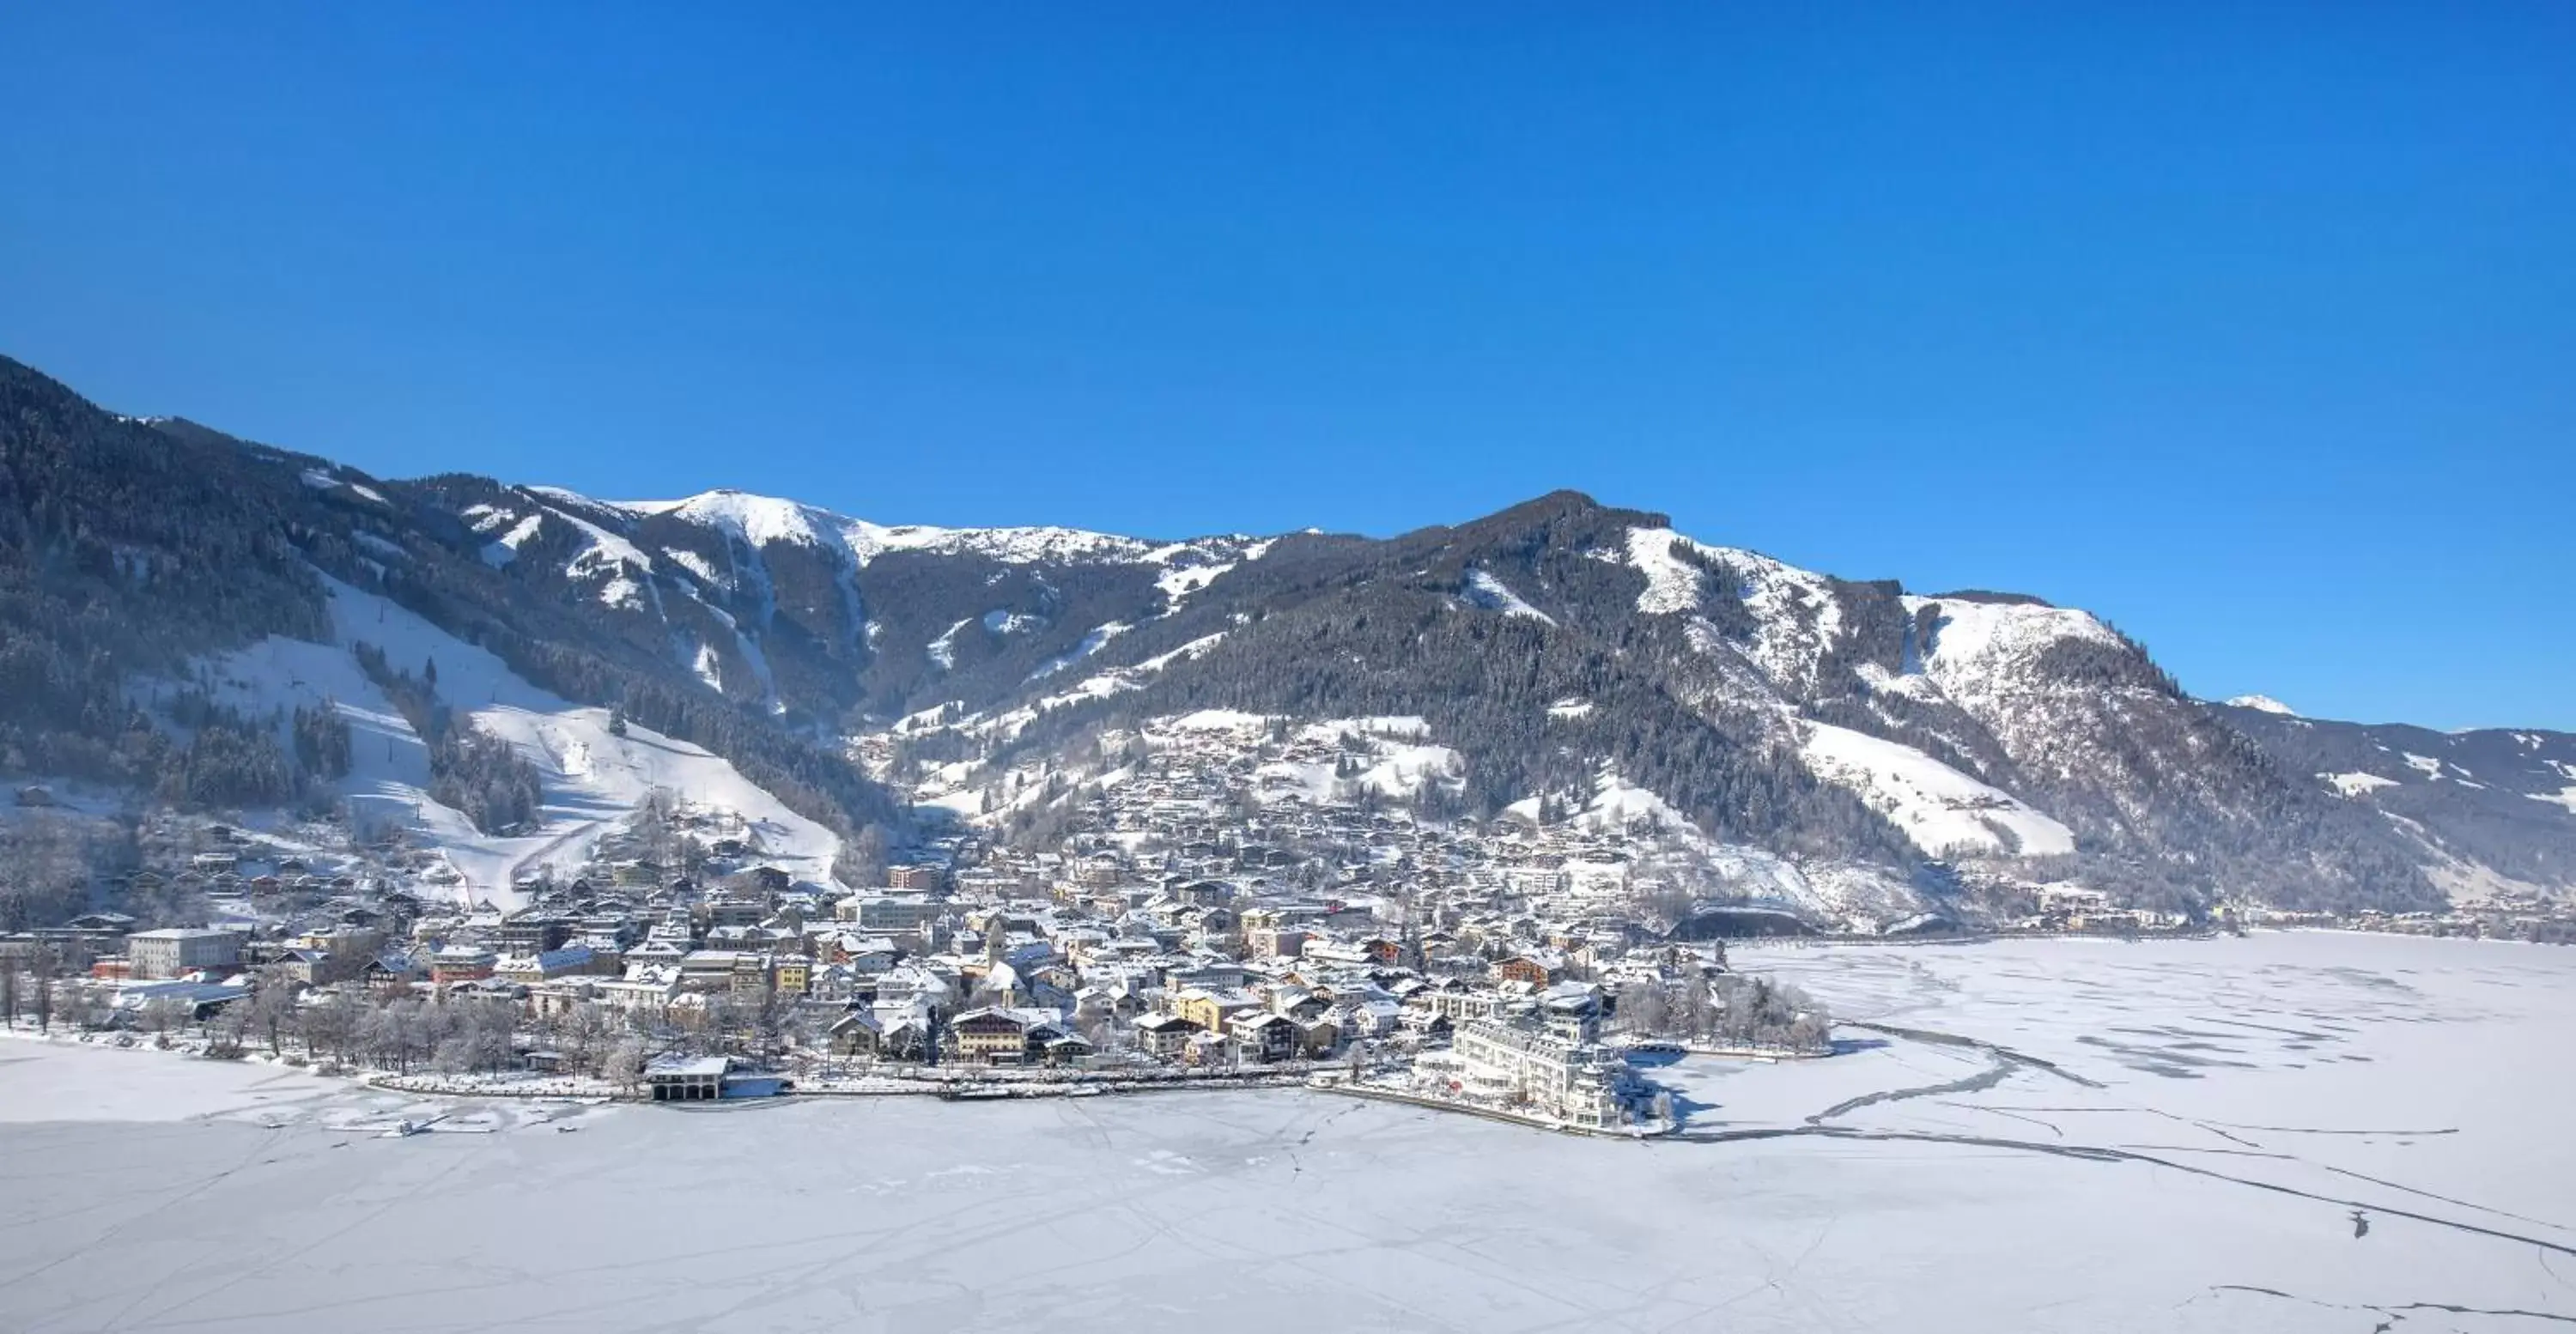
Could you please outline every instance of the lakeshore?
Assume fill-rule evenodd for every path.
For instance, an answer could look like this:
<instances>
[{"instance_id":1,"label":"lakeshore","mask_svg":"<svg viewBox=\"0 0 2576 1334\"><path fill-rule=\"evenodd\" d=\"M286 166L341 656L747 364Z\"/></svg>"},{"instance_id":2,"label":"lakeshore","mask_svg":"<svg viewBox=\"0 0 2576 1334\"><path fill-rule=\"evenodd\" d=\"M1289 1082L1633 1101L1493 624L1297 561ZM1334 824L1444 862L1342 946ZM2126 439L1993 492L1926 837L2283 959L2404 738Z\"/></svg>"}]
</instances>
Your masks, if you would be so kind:
<instances>
[{"instance_id":1,"label":"lakeshore","mask_svg":"<svg viewBox=\"0 0 2576 1334\"><path fill-rule=\"evenodd\" d=\"M205 1332L318 1329L954 1329L1040 1309L1063 1329L1604 1329L2277 1330L2345 1334L2408 1310L2426 1327L2520 1332L2576 1312L2575 1160L2558 1129L2572 1080L2548 1055L2576 1026L2576 954L2528 945L2302 933L2189 943L2015 942L1934 951L1810 948L1763 955L1847 1016L1844 1055L1776 1064L1688 1055L1650 1072L1677 1095L1683 1131L1626 1145L1292 1086L1178 1096L1012 1099L804 1098L692 1108L428 1097L268 1067L63 1044L0 1044L0 1324L38 1334L172 1325Z\"/></svg>"}]
</instances>

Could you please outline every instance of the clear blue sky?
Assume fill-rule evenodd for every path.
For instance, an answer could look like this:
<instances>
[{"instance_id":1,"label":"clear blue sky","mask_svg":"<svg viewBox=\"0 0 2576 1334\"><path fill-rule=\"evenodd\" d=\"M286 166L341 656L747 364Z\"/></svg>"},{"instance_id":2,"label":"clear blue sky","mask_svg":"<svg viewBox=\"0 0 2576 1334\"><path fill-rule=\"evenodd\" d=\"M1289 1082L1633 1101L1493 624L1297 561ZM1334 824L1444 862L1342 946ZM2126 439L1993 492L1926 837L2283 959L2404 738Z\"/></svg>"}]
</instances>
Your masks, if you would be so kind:
<instances>
[{"instance_id":1,"label":"clear blue sky","mask_svg":"<svg viewBox=\"0 0 2576 1334\"><path fill-rule=\"evenodd\" d=\"M1988 6L912 6L334 5L22 4L0 12L10 77L0 162L0 347L124 411L173 413L394 476L463 469L635 498L735 485L893 522L1053 522L1156 534L1322 527L1378 533L1469 517L1562 485L1673 515L1686 531L1850 576L2026 590L2108 614L2203 695L2263 690L2325 717L2576 726L2576 4Z\"/></svg>"}]
</instances>

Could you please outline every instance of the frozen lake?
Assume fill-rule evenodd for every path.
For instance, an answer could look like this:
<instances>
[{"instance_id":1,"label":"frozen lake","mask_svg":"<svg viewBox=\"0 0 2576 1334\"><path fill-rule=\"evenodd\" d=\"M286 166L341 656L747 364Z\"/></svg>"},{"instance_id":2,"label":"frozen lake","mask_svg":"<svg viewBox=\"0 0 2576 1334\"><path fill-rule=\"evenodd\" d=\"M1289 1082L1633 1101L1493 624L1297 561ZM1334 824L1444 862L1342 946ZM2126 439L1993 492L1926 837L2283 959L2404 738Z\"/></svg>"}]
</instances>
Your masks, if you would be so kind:
<instances>
[{"instance_id":1,"label":"frozen lake","mask_svg":"<svg viewBox=\"0 0 2576 1334\"><path fill-rule=\"evenodd\" d=\"M1856 1021L1849 1056L1782 1068L1697 1060L1661 1072L1691 1103L1690 1141L1645 1145L1565 1138L1466 1118L1304 1092L1193 1093L981 1106L897 1098L714 1108L565 1109L416 1101L262 1068L191 1063L156 1054L0 1042L0 1327L13 1331L932 1330L2052 1330L2533 1331L2576 1323L2576 1137L2566 1132L2576 1034L2576 949L2296 933L2199 943L2024 942L1998 946L1739 950L1738 967L1793 976ZM458 1112L433 1135L376 1138L393 1116Z\"/></svg>"}]
</instances>

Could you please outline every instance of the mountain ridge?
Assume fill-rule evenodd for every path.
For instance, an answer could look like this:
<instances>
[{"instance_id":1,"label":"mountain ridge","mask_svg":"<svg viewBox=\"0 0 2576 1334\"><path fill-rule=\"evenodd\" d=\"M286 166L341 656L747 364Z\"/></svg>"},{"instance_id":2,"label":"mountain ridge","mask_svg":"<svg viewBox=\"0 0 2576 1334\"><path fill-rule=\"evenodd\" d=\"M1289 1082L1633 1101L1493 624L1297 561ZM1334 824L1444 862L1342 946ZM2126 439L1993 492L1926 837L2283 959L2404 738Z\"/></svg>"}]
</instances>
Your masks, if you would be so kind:
<instances>
[{"instance_id":1,"label":"mountain ridge","mask_svg":"<svg viewBox=\"0 0 2576 1334\"><path fill-rule=\"evenodd\" d=\"M1032 773L1065 791L981 821L996 837L1041 838L1105 768L1077 760L1153 721L1214 709L1293 719L1412 717L1463 758L1457 781L1410 795L1428 818L1590 807L1608 780L1649 792L1715 844L1867 872L1892 886L2073 882L2189 913L2238 898L2299 905L2431 906L2448 893L2555 891L2576 880L2576 808L2545 789L2558 733L2518 770L2508 807L2488 783L2382 801L2387 765L2320 755L2294 715L2191 698L2138 645L2094 613L1991 589L1915 595L1896 580L1848 580L1674 532L1668 517L1561 489L1480 517L1381 538L1315 532L1152 539L1043 525L973 528L881 524L783 498L723 488L671 501L616 501L459 473L390 481L175 418L118 418L26 367L0 359L0 619L38 649L0 767L35 773L56 752L113 773L127 700L65 687L85 655L109 678L175 671L263 635L320 636L323 575L420 615L573 705L612 708L727 757L801 813L877 847L918 832L927 780L955 810ZM222 552L229 583L183 573L198 550ZM1888 909L1938 906L1910 887Z\"/></svg>"}]
</instances>

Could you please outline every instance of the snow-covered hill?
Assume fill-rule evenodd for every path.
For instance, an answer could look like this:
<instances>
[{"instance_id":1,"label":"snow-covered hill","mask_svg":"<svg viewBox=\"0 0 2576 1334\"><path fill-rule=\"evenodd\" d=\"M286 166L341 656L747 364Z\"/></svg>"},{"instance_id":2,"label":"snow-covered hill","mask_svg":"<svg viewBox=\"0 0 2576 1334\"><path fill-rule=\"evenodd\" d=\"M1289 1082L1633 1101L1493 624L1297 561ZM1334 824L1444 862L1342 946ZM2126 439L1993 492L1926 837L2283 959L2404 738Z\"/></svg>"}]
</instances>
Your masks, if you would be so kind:
<instances>
[{"instance_id":1,"label":"snow-covered hill","mask_svg":"<svg viewBox=\"0 0 2576 1334\"><path fill-rule=\"evenodd\" d=\"M2507 894L2555 895L2576 887L2576 847L2570 847L2569 831L2576 826L2576 735L2532 729L2484 729L2449 733L2402 725L2374 725L2305 718L2274 708L2232 701L2226 710L2233 725L2256 739L2288 769L2359 811L2374 813L2424 857L2433 880L2457 899L2480 900Z\"/></svg>"},{"instance_id":2,"label":"snow-covered hill","mask_svg":"<svg viewBox=\"0 0 2576 1334\"><path fill-rule=\"evenodd\" d=\"M300 708L336 710L352 729L351 770L338 789L360 826L392 824L454 868L459 896L506 906L515 901L514 882L542 867L574 868L585 862L598 839L629 819L648 796L661 791L702 810L734 816L768 861L802 878L824 882L841 841L704 750L632 724L616 736L607 709L577 706L526 683L491 654L457 639L387 599L326 578L333 638L325 644L275 636L201 665L215 702L258 716ZM462 814L431 799L428 747L353 656L361 642L382 650L389 661L416 670L435 663L439 691L465 722L505 741L537 767L545 790L542 824L523 836L499 837L479 834Z\"/></svg>"},{"instance_id":3,"label":"snow-covered hill","mask_svg":"<svg viewBox=\"0 0 2576 1334\"><path fill-rule=\"evenodd\" d=\"M2030 856L2065 855L2075 851L2076 840L2068 828L2008 793L1976 780L1906 745L1845 728L1814 722L1807 725L1803 754L1818 776L1848 787L1903 829L1922 851L1937 856L1984 853Z\"/></svg>"},{"instance_id":4,"label":"snow-covered hill","mask_svg":"<svg viewBox=\"0 0 2576 1334\"><path fill-rule=\"evenodd\" d=\"M2319 906L2430 907L2444 884L2576 885L2576 748L2550 733L2431 734L2303 719L2258 696L2218 705L2191 697L2101 616L2003 592L1927 593L1831 575L1677 531L1669 518L1562 491L1461 523L1376 539L1316 532L1155 540L1063 527L940 527L880 523L793 501L720 490L671 501L617 501L457 474L391 481L171 419L115 418L23 366L1 362L0 571L33 600L12 606L0 740L28 774L166 791L188 787L184 746L124 747L125 701L212 662L226 703L260 711L329 697L360 732L344 795L365 811L412 810L476 888L497 894L516 871L565 859L657 784L765 824L781 855L820 871L835 829L903 834L903 803L969 811L1019 838L1056 783L1106 778L1093 754L1162 720L1233 714L1281 720L1290 741L1341 719L1420 717L1424 751L1268 758L1273 795L1345 793L1488 820L1530 802L1604 821L1638 805L1745 865L1769 856L1814 883L1832 865L1899 887L1951 873L2057 878L2176 908L2242 895ZM426 808L422 744L351 657L363 639L408 671L436 657L441 695L543 772L542 828L522 839L473 838L456 813ZM187 799L214 804L304 788L294 762L248 765ZM608 735L608 703L635 719L624 739Z\"/></svg>"}]
</instances>

